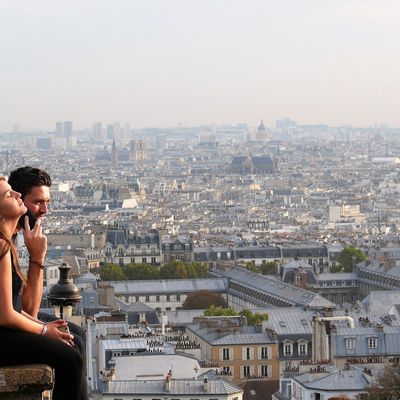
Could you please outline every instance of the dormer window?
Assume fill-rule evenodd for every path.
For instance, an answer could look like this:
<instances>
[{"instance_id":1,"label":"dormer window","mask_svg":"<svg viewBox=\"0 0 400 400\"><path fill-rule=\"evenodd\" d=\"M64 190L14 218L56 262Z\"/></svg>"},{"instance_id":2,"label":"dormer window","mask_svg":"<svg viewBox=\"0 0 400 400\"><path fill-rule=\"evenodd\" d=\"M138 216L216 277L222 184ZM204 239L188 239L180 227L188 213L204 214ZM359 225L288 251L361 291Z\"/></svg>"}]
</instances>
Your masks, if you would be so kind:
<instances>
[{"instance_id":1,"label":"dormer window","mask_svg":"<svg viewBox=\"0 0 400 400\"><path fill-rule=\"evenodd\" d=\"M356 339L354 338L347 338L345 339L346 349L350 350L355 349Z\"/></svg>"},{"instance_id":2,"label":"dormer window","mask_svg":"<svg viewBox=\"0 0 400 400\"><path fill-rule=\"evenodd\" d=\"M375 337L370 337L372 338L368 338L368 348L373 349L377 348L378 339Z\"/></svg>"},{"instance_id":3,"label":"dormer window","mask_svg":"<svg viewBox=\"0 0 400 400\"><path fill-rule=\"evenodd\" d=\"M293 342L289 341L285 341L283 345L283 350L284 356L292 356L293 354Z\"/></svg>"}]
</instances>

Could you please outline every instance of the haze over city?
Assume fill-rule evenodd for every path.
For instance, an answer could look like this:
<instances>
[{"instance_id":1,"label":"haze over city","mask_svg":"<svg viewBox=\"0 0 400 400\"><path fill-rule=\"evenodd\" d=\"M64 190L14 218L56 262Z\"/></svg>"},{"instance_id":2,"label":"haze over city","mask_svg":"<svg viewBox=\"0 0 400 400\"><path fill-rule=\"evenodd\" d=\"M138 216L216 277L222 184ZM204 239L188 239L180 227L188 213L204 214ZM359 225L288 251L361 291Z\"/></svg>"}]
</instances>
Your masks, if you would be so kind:
<instances>
[{"instance_id":1,"label":"haze over city","mask_svg":"<svg viewBox=\"0 0 400 400\"><path fill-rule=\"evenodd\" d=\"M334 125L368 126L383 123L400 127L400 117L396 107L400 102L400 84L397 76L400 65L397 39L400 35L400 3L396 1L341 0L331 1L212 1L71 1L67 2L3 0L0 4L0 68L1 108L0 131L7 132L17 123L22 130L51 130L57 120L73 120L76 128L88 127L95 121L130 121L132 127L241 123L256 124L262 117L267 125L273 125L275 120L288 116L302 124L323 123Z\"/></svg>"}]
</instances>

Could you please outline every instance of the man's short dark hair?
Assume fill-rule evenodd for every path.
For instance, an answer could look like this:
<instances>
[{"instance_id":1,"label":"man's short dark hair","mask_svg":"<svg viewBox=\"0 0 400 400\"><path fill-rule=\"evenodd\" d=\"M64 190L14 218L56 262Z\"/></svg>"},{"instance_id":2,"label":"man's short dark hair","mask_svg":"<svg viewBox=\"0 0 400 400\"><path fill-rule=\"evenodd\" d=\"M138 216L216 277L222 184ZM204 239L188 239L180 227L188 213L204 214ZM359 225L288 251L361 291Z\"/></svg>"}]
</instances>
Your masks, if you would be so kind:
<instances>
[{"instance_id":1,"label":"man's short dark hair","mask_svg":"<svg viewBox=\"0 0 400 400\"><path fill-rule=\"evenodd\" d=\"M23 198L31 192L33 187L47 186L51 187L52 183L51 179L47 172L41 169L28 166L24 166L26 167L21 167L10 172L8 182L12 189L20 193Z\"/></svg>"}]
</instances>

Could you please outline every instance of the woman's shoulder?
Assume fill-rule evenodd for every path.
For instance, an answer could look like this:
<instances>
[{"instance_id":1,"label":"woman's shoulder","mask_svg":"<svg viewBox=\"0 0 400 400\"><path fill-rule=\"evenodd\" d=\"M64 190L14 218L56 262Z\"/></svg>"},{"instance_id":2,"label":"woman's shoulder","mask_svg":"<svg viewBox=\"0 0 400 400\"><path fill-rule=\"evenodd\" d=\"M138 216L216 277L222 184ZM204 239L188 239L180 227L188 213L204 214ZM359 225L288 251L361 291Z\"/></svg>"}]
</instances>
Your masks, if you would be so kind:
<instances>
[{"instance_id":1,"label":"woman's shoulder","mask_svg":"<svg viewBox=\"0 0 400 400\"><path fill-rule=\"evenodd\" d=\"M9 241L6 239L2 237L0 237L0 259L1 261L4 257L10 250L11 245Z\"/></svg>"}]
</instances>

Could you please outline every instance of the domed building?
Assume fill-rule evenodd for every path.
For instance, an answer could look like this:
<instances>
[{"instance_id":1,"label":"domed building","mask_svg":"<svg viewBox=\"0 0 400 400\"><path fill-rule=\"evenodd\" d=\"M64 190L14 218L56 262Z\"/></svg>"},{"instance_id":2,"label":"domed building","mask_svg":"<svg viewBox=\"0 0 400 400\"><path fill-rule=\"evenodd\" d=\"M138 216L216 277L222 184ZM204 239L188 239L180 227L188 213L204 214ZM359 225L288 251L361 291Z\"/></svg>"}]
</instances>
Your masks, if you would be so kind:
<instances>
[{"instance_id":1,"label":"domed building","mask_svg":"<svg viewBox=\"0 0 400 400\"><path fill-rule=\"evenodd\" d=\"M263 123L263 120L261 120L261 122L257 129L256 134L256 138L255 138L257 142L267 143L269 139L269 134L266 128Z\"/></svg>"}]
</instances>

